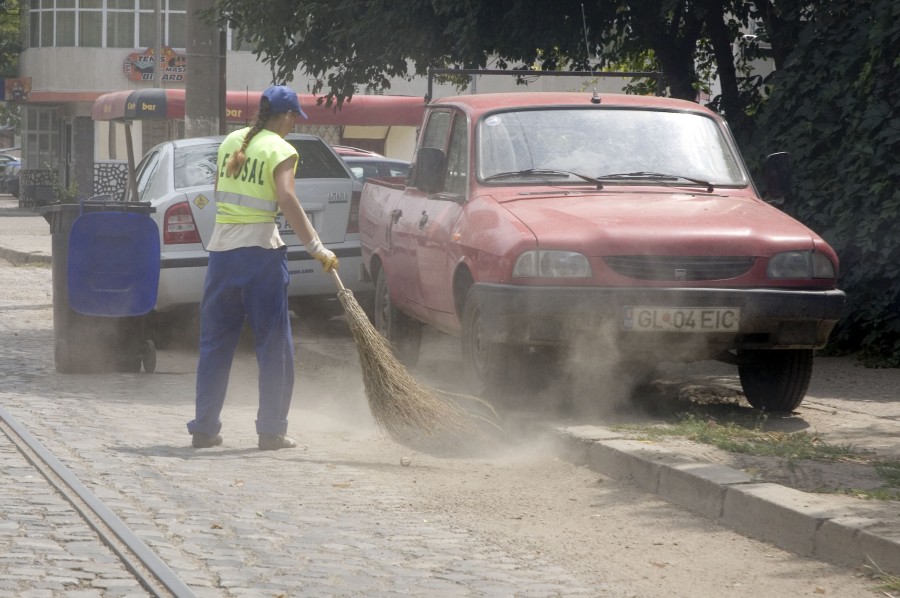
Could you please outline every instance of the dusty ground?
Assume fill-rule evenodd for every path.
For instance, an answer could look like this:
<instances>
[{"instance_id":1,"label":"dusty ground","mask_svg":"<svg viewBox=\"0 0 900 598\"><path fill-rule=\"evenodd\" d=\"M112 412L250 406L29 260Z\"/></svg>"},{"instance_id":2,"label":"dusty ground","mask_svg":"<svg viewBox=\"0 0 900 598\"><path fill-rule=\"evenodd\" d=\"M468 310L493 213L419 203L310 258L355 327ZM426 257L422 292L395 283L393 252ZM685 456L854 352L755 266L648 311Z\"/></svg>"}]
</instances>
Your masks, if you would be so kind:
<instances>
[{"instance_id":1,"label":"dusty ground","mask_svg":"<svg viewBox=\"0 0 900 598\"><path fill-rule=\"evenodd\" d=\"M521 399L524 410L538 416L558 419L562 422L608 426L623 424L653 425L673 422L688 413L696 417L708 416L720 422L732 421L767 431L783 433L804 432L827 444L850 448L856 456L834 461L795 460L737 454L675 437L654 438L653 442L682 453L746 471L761 481L777 483L804 491L854 495L853 489L875 490L886 483L873 466L877 461L900 462L900 369L874 369L862 367L853 357L817 357L807 398L794 413L761 415L744 400L736 370L733 366L710 362L691 364L660 364L649 384L639 386L623 379L617 368L597 367L576 393L577 400L561 398L562 392L551 385ZM423 358L416 375L430 376L438 386L464 392L457 375L447 375L446 362L459 358L455 339L430 331L426 336Z\"/></svg>"}]
</instances>

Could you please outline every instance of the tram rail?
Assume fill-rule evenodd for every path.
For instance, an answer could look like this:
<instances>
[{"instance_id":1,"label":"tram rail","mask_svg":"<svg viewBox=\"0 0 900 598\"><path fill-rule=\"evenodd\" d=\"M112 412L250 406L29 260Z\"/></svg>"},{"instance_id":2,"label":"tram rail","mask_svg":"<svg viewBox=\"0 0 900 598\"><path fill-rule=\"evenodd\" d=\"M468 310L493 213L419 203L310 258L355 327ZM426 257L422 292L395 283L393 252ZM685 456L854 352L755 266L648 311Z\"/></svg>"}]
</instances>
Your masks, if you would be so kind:
<instances>
[{"instance_id":1,"label":"tram rail","mask_svg":"<svg viewBox=\"0 0 900 598\"><path fill-rule=\"evenodd\" d=\"M95 495L46 447L6 410L0 406L0 430L26 459L76 511L95 532L99 538L120 560L128 571L135 577L139 584L153 596L161 598L189 598L195 596L194 592L99 498Z\"/></svg>"}]
</instances>

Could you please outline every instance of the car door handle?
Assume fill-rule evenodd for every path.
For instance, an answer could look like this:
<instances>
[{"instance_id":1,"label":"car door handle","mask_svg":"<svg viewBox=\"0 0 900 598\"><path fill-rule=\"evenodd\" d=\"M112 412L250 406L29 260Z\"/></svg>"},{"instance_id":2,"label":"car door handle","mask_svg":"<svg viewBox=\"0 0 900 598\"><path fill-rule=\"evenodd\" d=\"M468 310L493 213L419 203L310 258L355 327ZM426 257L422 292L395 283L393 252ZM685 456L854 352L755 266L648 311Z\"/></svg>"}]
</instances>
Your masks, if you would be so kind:
<instances>
[{"instance_id":1,"label":"car door handle","mask_svg":"<svg viewBox=\"0 0 900 598\"><path fill-rule=\"evenodd\" d=\"M391 247L393 246L392 241L392 230L394 225L396 225L402 215L402 209L394 209L391 211L391 215L390 224L386 227L385 234L385 239L388 246Z\"/></svg>"},{"instance_id":2,"label":"car door handle","mask_svg":"<svg viewBox=\"0 0 900 598\"><path fill-rule=\"evenodd\" d=\"M429 218L426 212L424 210L418 223L418 225L419 229L420 229L424 228Z\"/></svg>"}]
</instances>

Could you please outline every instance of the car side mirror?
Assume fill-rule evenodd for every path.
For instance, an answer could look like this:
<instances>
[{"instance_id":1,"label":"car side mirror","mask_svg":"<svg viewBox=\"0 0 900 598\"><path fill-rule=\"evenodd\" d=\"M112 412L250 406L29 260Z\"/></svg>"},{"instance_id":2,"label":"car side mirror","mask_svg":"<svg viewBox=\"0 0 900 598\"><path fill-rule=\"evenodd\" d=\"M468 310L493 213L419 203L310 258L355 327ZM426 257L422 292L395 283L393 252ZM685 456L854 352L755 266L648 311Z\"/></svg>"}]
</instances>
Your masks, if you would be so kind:
<instances>
[{"instance_id":1,"label":"car side mirror","mask_svg":"<svg viewBox=\"0 0 900 598\"><path fill-rule=\"evenodd\" d=\"M766 194L769 200L780 200L772 203L782 204L791 191L792 181L792 174L791 157L789 153L785 152L778 152L767 156L764 164L764 168L766 188Z\"/></svg>"},{"instance_id":2,"label":"car side mirror","mask_svg":"<svg viewBox=\"0 0 900 598\"><path fill-rule=\"evenodd\" d=\"M443 150L436 148L431 148L423 147L418 150L416 157L416 162L413 171L413 176L412 185L417 188L427 193L433 193L441 191L444 185L444 177L446 170L446 156Z\"/></svg>"}]
</instances>

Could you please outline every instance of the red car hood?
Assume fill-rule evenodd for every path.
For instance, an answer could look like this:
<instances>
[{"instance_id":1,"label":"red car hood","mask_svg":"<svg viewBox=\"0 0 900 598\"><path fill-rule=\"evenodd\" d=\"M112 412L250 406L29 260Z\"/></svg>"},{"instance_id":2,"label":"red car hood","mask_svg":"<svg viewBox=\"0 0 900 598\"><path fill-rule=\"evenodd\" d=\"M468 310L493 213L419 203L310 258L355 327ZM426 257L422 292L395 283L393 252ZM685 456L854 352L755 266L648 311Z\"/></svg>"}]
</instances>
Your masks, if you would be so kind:
<instances>
[{"instance_id":1,"label":"red car hood","mask_svg":"<svg viewBox=\"0 0 900 598\"><path fill-rule=\"evenodd\" d=\"M675 252L679 255L766 256L788 249L812 249L815 234L803 225L779 210L740 191L700 193L643 190L638 192L627 190L600 191L595 193L507 194L493 197L533 232L541 247L577 250L589 256L668 254Z\"/></svg>"}]
</instances>

